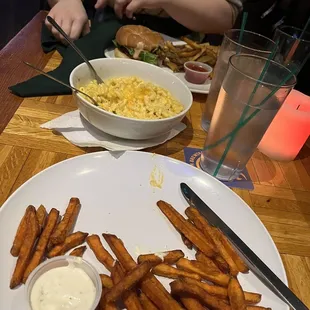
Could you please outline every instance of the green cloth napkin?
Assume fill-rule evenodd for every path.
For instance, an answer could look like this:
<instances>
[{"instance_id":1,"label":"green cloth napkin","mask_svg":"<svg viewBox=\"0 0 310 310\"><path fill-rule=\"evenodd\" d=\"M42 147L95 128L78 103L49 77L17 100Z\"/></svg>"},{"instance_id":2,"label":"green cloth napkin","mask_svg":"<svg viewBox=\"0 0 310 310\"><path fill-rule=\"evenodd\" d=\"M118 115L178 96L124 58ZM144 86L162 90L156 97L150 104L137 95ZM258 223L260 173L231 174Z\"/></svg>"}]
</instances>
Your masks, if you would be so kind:
<instances>
[{"instance_id":1,"label":"green cloth napkin","mask_svg":"<svg viewBox=\"0 0 310 310\"><path fill-rule=\"evenodd\" d=\"M95 24L92 28L90 33L76 41L75 43L89 60L104 57L104 50L111 45L117 31L122 25L122 23L116 19L110 19L99 24ZM57 49L64 59L56 70L48 72L54 77L64 82L69 84L69 77L72 70L83 61L79 55L70 47L66 47L58 43L43 24L42 33L42 47L45 52L48 52ZM15 94L21 97L30 97L41 96L60 95L71 94L71 90L60 84L42 75L38 75L24 82L8 87Z\"/></svg>"}]
</instances>

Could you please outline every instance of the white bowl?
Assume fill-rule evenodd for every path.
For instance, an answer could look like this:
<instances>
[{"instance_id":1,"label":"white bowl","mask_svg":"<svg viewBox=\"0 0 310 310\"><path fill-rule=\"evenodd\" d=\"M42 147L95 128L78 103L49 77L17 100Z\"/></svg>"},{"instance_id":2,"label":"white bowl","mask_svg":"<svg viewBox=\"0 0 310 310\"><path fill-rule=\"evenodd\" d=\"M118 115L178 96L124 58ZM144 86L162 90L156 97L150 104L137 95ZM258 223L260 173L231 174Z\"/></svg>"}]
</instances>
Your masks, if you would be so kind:
<instances>
[{"instance_id":1,"label":"white bowl","mask_svg":"<svg viewBox=\"0 0 310 310\"><path fill-rule=\"evenodd\" d=\"M150 81L157 85L166 89L184 106L184 110L178 115L168 118L156 120L144 120L125 117L113 114L94 105L78 94L74 94L75 99L80 112L87 121L100 130L114 136L127 139L139 140L148 139L160 136L168 132L177 124L182 120L190 108L193 100L191 92L183 82L173 74L162 69L156 66L139 61L128 59L104 58L94 60L90 61L101 78L106 79L114 77L129 76L136 76L146 81ZM86 64L82 63L73 70L70 75L70 85L78 88L85 85L94 79Z\"/></svg>"}]
</instances>

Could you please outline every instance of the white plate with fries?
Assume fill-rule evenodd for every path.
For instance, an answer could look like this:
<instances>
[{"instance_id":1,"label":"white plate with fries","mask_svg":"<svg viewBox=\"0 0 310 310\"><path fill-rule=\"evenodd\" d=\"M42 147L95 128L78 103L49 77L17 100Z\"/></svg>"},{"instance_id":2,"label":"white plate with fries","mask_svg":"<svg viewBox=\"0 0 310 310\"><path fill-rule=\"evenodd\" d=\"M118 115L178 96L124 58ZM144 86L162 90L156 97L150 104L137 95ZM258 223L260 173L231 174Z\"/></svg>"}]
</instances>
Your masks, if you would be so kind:
<instances>
[{"instance_id":1,"label":"white plate with fries","mask_svg":"<svg viewBox=\"0 0 310 310\"><path fill-rule=\"evenodd\" d=\"M207 307L211 292L216 295L210 298L224 309L231 309L227 304L227 283L231 286L229 297L233 299L243 294L240 288L229 275L233 263L242 270L242 262L223 240L221 247L234 258L232 262L225 261L222 256L212 254L215 249L213 243L200 231L184 219L188 216L193 220L190 210L185 211L188 206L180 191L180 183L185 182L212 208L275 273L282 280L287 283L285 271L279 254L268 232L253 211L233 192L220 182L202 171L182 162L163 156L142 152L97 152L66 160L43 171L24 184L5 202L0 211L0 244L1 248L0 265L0 293L1 309L9 310L26 309L25 287L19 284L18 278L26 276L24 272L13 273L17 259L10 254L14 238L14 251L18 249L18 241L22 241L20 253L32 250L29 236L34 227L26 229L26 233L17 236L21 239L15 240L16 231L28 205L33 205L37 210L31 208L39 222L43 223L44 211L42 204L49 213L52 208L58 209L61 215L66 214L53 232L51 236L47 239L49 250L43 257L70 253L73 249L73 243L68 244L67 240L76 236L75 247L85 246L85 232L89 234L85 254L82 249L74 251L76 255L81 255L97 269L99 273L110 276L110 272L94 256L103 252L95 245L99 238L89 235L98 234L103 245L114 257L103 261L109 269L113 269L115 256L110 248L120 245L118 239L108 234L114 234L123 241L124 245L136 262L140 254L157 253L150 256L140 256L140 262L144 260L151 262L164 259L167 264L177 264L171 266L161 264L154 268L154 273L166 275L158 278L170 292L169 283L173 282L173 293L186 303L184 295L189 293L197 301ZM243 290L261 294L260 306L280 310L289 309L250 272L245 274L239 272L238 277ZM173 305L172 309L182 309L172 297L160 289L160 284L153 277L152 281L141 280L142 292L148 292L149 299L145 299L145 295L134 294L141 303L157 299L157 306L162 309L168 309L169 305ZM126 258L126 250L118 248L117 258L128 272L136 263ZM256 302L260 300L260 295L245 293L246 302ZM183 242L189 246L193 243L211 259L200 253L195 257L196 251L188 249ZM185 241L171 223L181 226L181 230L189 240ZM180 277L181 273L193 279L172 280L166 277ZM27 269L34 267L33 258L25 264ZM16 288L10 290L10 283L13 277ZM175 250L165 257L161 252ZM205 283L205 279L217 284L212 286ZM44 228L41 236L47 229L48 224L42 224ZM70 208L66 208L71 197L80 199L71 199ZM170 213L169 217L170 223L164 213ZM134 283L138 283L138 278L134 278ZM52 246L64 240L64 243ZM108 291L116 290L116 286ZM166 297L160 298L161 293ZM106 234L104 240L102 233ZM181 219L177 212L182 215Z\"/></svg>"},{"instance_id":2,"label":"white plate with fries","mask_svg":"<svg viewBox=\"0 0 310 310\"><path fill-rule=\"evenodd\" d=\"M187 46L190 50L186 51L194 54L189 55L187 60L184 60L184 62L194 60L190 57L194 57L199 54L201 58L193 59L204 62L206 61L210 61L210 54L207 53L209 47L211 53L212 53L214 63L208 63L212 66L214 65L216 60L218 47L212 47L207 43L199 44L189 39L185 38L187 42L168 36L164 34L161 34L165 42L171 42L170 48L175 47L174 56L178 59L178 53L181 53L185 51ZM210 90L211 83L211 79L208 79L205 83L201 84L195 84L188 82L185 78L185 74L183 71L183 65L182 67L182 71L178 65L180 72L175 72L175 75L183 81L193 93L208 94ZM115 47L112 46L104 50L104 54L106 58L115 58L114 51ZM163 64L162 68L171 72L174 72L168 67ZM185 48L185 50L182 49Z\"/></svg>"}]
</instances>

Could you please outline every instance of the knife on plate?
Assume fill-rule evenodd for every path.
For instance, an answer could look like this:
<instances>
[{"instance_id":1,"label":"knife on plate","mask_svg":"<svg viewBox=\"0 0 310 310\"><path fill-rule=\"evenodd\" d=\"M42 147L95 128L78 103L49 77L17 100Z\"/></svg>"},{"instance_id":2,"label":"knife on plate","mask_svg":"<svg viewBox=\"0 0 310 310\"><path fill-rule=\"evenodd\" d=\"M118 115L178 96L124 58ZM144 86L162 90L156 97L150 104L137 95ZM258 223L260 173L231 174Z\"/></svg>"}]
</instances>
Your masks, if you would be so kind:
<instances>
[{"instance_id":1,"label":"knife on plate","mask_svg":"<svg viewBox=\"0 0 310 310\"><path fill-rule=\"evenodd\" d=\"M259 257L250 249L216 213L210 208L208 206L187 184L181 183L180 185L182 193L188 203L193 207L197 208L199 211L207 220L211 225L220 229L240 253L250 270L269 288L288 305L293 309L298 310L309 310L299 298L281 281Z\"/></svg>"}]
</instances>

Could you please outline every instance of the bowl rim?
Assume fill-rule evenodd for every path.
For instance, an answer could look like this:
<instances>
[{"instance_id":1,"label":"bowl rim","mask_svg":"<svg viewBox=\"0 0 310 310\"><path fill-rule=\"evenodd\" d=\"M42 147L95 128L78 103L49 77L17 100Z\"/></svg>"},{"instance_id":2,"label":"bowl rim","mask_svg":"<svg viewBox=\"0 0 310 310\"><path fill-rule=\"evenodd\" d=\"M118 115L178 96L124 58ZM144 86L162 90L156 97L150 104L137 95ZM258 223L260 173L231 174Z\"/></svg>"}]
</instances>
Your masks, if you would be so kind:
<instances>
[{"instance_id":1,"label":"bowl rim","mask_svg":"<svg viewBox=\"0 0 310 310\"><path fill-rule=\"evenodd\" d=\"M150 123L160 123L169 121L174 120L180 117L184 117L191 107L193 102L193 96L187 85L180 79L172 73L154 65L139 61L140 65L145 66L157 70L162 70L163 74L170 76L174 79L178 81L186 90L190 97L191 101L188 107L184 109L181 113L167 118L157 119L139 119L127 117L119 115L112 113L94 105L84 98L78 93L74 93L80 100L88 106L102 114L106 114L113 117L124 120L145 123L145 122ZM103 61L115 61L119 62L119 61L132 63L133 62L137 62L137 60L128 59L114 58L97 58L89 61L92 63ZM85 61L74 68L71 72L69 78L69 82L71 86L75 87L73 84L73 77L75 73L79 68L83 66L87 66Z\"/></svg>"}]
</instances>

